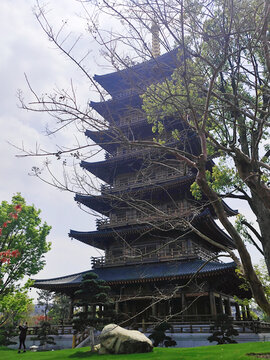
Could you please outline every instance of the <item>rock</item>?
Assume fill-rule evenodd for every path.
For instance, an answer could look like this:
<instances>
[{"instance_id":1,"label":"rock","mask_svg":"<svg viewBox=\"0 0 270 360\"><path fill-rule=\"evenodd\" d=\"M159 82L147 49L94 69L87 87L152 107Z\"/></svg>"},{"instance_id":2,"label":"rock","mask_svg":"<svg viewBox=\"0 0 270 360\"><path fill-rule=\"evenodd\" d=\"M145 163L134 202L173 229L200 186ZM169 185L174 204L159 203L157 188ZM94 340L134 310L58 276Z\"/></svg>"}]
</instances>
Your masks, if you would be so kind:
<instances>
[{"instance_id":1,"label":"rock","mask_svg":"<svg viewBox=\"0 0 270 360\"><path fill-rule=\"evenodd\" d=\"M101 345L99 344L98 344L94 346L94 352L98 352L100 349Z\"/></svg>"},{"instance_id":2,"label":"rock","mask_svg":"<svg viewBox=\"0 0 270 360\"><path fill-rule=\"evenodd\" d=\"M123 354L138 353L151 352L153 348L152 342L145 335L140 332L136 330L127 330L115 324L110 324L104 327L100 335L100 345L99 354Z\"/></svg>"}]
</instances>

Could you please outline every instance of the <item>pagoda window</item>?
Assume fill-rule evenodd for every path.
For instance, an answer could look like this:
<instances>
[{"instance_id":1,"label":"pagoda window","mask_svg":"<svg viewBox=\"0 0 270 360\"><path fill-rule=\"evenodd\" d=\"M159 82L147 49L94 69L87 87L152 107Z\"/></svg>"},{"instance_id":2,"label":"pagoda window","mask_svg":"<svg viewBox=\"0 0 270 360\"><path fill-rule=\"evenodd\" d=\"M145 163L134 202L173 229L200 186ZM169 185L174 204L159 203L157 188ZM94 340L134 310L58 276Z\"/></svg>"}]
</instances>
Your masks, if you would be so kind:
<instances>
[{"instance_id":1,"label":"pagoda window","mask_svg":"<svg viewBox=\"0 0 270 360\"><path fill-rule=\"evenodd\" d=\"M125 210L119 210L115 213L116 217L116 221L118 222L122 222L127 220L127 216L126 216L127 214Z\"/></svg>"},{"instance_id":2,"label":"pagoda window","mask_svg":"<svg viewBox=\"0 0 270 360\"><path fill-rule=\"evenodd\" d=\"M128 112L123 116L120 119L119 125L125 125L142 121L145 119L145 116L143 112L134 109Z\"/></svg>"},{"instance_id":3,"label":"pagoda window","mask_svg":"<svg viewBox=\"0 0 270 360\"><path fill-rule=\"evenodd\" d=\"M113 248L111 251L111 255L112 257L116 257L123 256L123 249L121 248Z\"/></svg>"}]
</instances>

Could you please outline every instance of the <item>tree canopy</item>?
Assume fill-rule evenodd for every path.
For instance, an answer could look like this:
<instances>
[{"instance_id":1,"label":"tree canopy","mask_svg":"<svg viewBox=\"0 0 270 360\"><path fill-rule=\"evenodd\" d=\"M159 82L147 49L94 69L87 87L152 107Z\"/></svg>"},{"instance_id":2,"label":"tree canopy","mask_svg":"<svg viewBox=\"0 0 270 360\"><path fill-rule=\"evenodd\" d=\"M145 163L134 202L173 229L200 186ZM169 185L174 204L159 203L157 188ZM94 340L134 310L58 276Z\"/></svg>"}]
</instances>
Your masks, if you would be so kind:
<instances>
[{"instance_id":1,"label":"tree canopy","mask_svg":"<svg viewBox=\"0 0 270 360\"><path fill-rule=\"evenodd\" d=\"M49 233L50 227L46 223L42 223L40 216L40 210L38 210L32 205L27 205L23 197L19 194L13 196L11 203L3 200L0 206L0 224L2 224L0 240L0 251L5 253L15 251L17 252L17 256L10 257L8 261L0 263L0 296L1 296L13 291L15 284L25 276L29 276L37 274L45 265L44 255L50 248L50 243L46 242L46 238ZM13 210L19 206L21 210L18 214ZM11 222L10 218L10 214L14 214Z\"/></svg>"}]
</instances>

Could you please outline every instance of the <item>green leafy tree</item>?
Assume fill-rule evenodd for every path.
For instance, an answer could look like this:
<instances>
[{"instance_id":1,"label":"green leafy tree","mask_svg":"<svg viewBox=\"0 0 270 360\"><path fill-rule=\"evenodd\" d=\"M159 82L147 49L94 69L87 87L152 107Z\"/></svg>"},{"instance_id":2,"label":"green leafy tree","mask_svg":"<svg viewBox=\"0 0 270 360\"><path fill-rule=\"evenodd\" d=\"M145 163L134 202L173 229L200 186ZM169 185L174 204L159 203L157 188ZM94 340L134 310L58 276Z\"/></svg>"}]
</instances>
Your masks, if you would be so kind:
<instances>
[{"instance_id":1,"label":"green leafy tree","mask_svg":"<svg viewBox=\"0 0 270 360\"><path fill-rule=\"evenodd\" d=\"M20 288L19 286L14 287L13 290L1 295L0 300L0 327L9 325L11 326L15 326L19 320L24 319L27 315L29 311L29 307L32 303L33 299L29 298L28 294L29 286L31 286L31 283L27 283L24 287Z\"/></svg>"},{"instance_id":2,"label":"green leafy tree","mask_svg":"<svg viewBox=\"0 0 270 360\"><path fill-rule=\"evenodd\" d=\"M230 317L226 314L219 314L212 329L213 330L214 330L212 335L207 338L211 342L216 341L218 345L234 343L237 343L237 341L231 338L234 336L238 336L239 334L237 330L233 328L233 321L231 317Z\"/></svg>"},{"instance_id":3,"label":"green leafy tree","mask_svg":"<svg viewBox=\"0 0 270 360\"><path fill-rule=\"evenodd\" d=\"M77 300L75 304L83 310L76 313L73 320L74 324L74 327L77 332L81 332L88 327L91 327L100 330L107 324L111 322L115 321L116 315L115 311L113 309L113 302L110 296L110 288L104 280L99 279L97 274L91 272L84 275L79 289L75 292L75 296ZM91 343L92 351L93 349L93 343Z\"/></svg>"},{"instance_id":4,"label":"green leafy tree","mask_svg":"<svg viewBox=\"0 0 270 360\"><path fill-rule=\"evenodd\" d=\"M48 320L48 314L53 305L54 294L47 290L41 290L37 292L38 296L37 301L37 305L41 307L45 322L49 321Z\"/></svg>"},{"instance_id":5,"label":"green leafy tree","mask_svg":"<svg viewBox=\"0 0 270 360\"><path fill-rule=\"evenodd\" d=\"M70 297L67 296L63 294L58 294L56 293L53 298L52 307L49 311L48 314L51 319L52 319L53 323L58 324L64 325L69 320L70 312L70 306L71 302Z\"/></svg>"},{"instance_id":6,"label":"green leafy tree","mask_svg":"<svg viewBox=\"0 0 270 360\"><path fill-rule=\"evenodd\" d=\"M49 233L50 227L46 223L42 223L40 216L40 211L33 206L26 205L24 198L19 193L12 198L11 204L4 200L0 206L0 224L4 224L1 229L0 244L0 252L15 251L19 252L17 257L10 257L9 261L0 263L0 297L12 291L17 281L22 279L23 277L37 274L45 266L44 254L50 250L50 243L46 242L46 238ZM14 211L19 205L21 210L18 216ZM13 214L12 221L9 221L10 214Z\"/></svg>"}]
</instances>

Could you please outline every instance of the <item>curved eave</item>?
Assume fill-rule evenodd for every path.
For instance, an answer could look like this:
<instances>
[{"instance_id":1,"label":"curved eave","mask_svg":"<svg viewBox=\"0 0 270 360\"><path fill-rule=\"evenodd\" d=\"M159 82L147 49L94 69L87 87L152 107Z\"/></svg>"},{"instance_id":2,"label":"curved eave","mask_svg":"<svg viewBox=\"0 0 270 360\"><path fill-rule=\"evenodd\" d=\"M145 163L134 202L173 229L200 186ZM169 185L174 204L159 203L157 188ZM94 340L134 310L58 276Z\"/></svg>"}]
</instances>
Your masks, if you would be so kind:
<instances>
[{"instance_id":1,"label":"curved eave","mask_svg":"<svg viewBox=\"0 0 270 360\"><path fill-rule=\"evenodd\" d=\"M222 203L224 207L225 213L226 211L227 216L235 216L239 213L238 210L235 210L230 207L222 200ZM212 216L216 218L217 218L217 216L213 207L214 206L209 206L210 211ZM210 202L209 201L206 196L203 196L202 200L206 202Z\"/></svg>"},{"instance_id":2,"label":"curved eave","mask_svg":"<svg viewBox=\"0 0 270 360\"><path fill-rule=\"evenodd\" d=\"M93 210L102 214L108 216L111 210L117 208L126 206L127 202L130 202L130 198L123 196L123 189L121 190L112 190L107 191L103 191L101 195L94 196L92 195L82 195L76 194L74 200L88 207ZM195 179L195 175L191 175L189 176L184 176L179 178L156 183L154 184L142 185L144 186L133 188L125 188L124 194L136 194L136 198L140 194L147 194L142 198L147 199L150 190L150 196L152 197L154 193L161 192L165 192L166 195L169 190L176 188L179 192L180 189L184 189L187 185L192 183Z\"/></svg>"},{"instance_id":3,"label":"curved eave","mask_svg":"<svg viewBox=\"0 0 270 360\"><path fill-rule=\"evenodd\" d=\"M101 131L97 131L85 130L85 135L91 139L98 145L110 153L116 150L117 146L119 146L119 143L118 136L115 132L115 134L108 130Z\"/></svg>"},{"instance_id":4,"label":"curved eave","mask_svg":"<svg viewBox=\"0 0 270 360\"><path fill-rule=\"evenodd\" d=\"M238 210L235 210L233 209L229 206L222 200L223 205L226 212L228 216L235 216L239 213Z\"/></svg>"},{"instance_id":5,"label":"curved eave","mask_svg":"<svg viewBox=\"0 0 270 360\"><path fill-rule=\"evenodd\" d=\"M115 162L111 162L110 160L106 160L104 161L97 162L89 163L91 162L82 161L80 165L83 168L87 170L100 179L107 183L112 184L114 176L115 176L115 171L114 171L116 166Z\"/></svg>"},{"instance_id":6,"label":"curved eave","mask_svg":"<svg viewBox=\"0 0 270 360\"><path fill-rule=\"evenodd\" d=\"M116 124L110 127L106 130L98 131L86 130L85 135L92 139L95 143L103 148L107 151L111 153L116 151L117 146L123 142L123 135L127 137L127 138L131 136L131 141L135 139L140 139L142 140L154 136L152 129L152 124L149 124L146 119L133 123L120 125ZM171 117L164 119L163 124L167 132L171 132L171 131L176 129L180 131L182 139L180 139L180 142L184 142L186 138L187 139L191 140L193 144L197 143L195 148L200 148L199 141L195 139L196 135L192 129L183 121L180 119L176 119Z\"/></svg>"},{"instance_id":7,"label":"curved eave","mask_svg":"<svg viewBox=\"0 0 270 360\"><path fill-rule=\"evenodd\" d=\"M212 217L209 212L209 210L205 210L205 214L209 213L208 214L207 216L195 218L194 225L198 224L198 227L200 231L211 239L220 244L229 247L230 249L234 249L236 248L235 243L232 238L223 231L216 223ZM218 248L217 249L218 251L222 251Z\"/></svg>"},{"instance_id":8,"label":"curved eave","mask_svg":"<svg viewBox=\"0 0 270 360\"><path fill-rule=\"evenodd\" d=\"M34 287L41 288L54 288L77 287L81 283L83 275L89 272L94 272L98 275L100 279L104 280L110 285L132 283L151 282L182 279L189 278L200 269L205 262L202 260L192 260L179 262L175 261L166 263L160 263L144 264L115 267L108 267L98 268L62 277L42 280L35 280ZM198 274L198 277L204 277L215 276L220 274L229 272L234 273L236 266L234 262L226 263L208 262L201 270Z\"/></svg>"},{"instance_id":9,"label":"curved eave","mask_svg":"<svg viewBox=\"0 0 270 360\"><path fill-rule=\"evenodd\" d=\"M75 239L87 245L89 245L102 250L105 250L105 243L107 239L104 236L104 240L102 237L98 236L95 236L99 234L99 231L82 232L80 231L70 230L69 234L67 235L73 239Z\"/></svg>"},{"instance_id":10,"label":"curved eave","mask_svg":"<svg viewBox=\"0 0 270 360\"><path fill-rule=\"evenodd\" d=\"M104 161L94 162L81 161L80 166L89 171L96 176L107 183L112 184L114 178L117 174L126 173L130 173L140 169L142 164L143 158L147 151L155 151L150 148L148 149L144 149L140 151L112 157ZM179 148L194 154L199 154L200 148L196 135L191 135L188 139L184 144L180 142L175 141L175 145L171 143L167 146L178 146ZM167 154L168 158L173 159L173 155Z\"/></svg>"},{"instance_id":11,"label":"curved eave","mask_svg":"<svg viewBox=\"0 0 270 360\"><path fill-rule=\"evenodd\" d=\"M119 126L112 126L107 130L100 131L96 131L86 130L85 135L92 139L95 143L110 153L115 153L117 148L121 143L125 142L123 139L133 136L132 137L131 141L133 141L135 136L136 139L142 139L146 137L153 136L152 125L145 120L138 123Z\"/></svg>"},{"instance_id":12,"label":"curved eave","mask_svg":"<svg viewBox=\"0 0 270 360\"><path fill-rule=\"evenodd\" d=\"M136 94L135 95L127 97L117 100L111 100L99 102L95 102L91 101L90 106L96 111L104 118L108 121L112 123L119 121L120 117L131 110L137 109L141 107L142 103L142 99Z\"/></svg>"},{"instance_id":13,"label":"curved eave","mask_svg":"<svg viewBox=\"0 0 270 360\"><path fill-rule=\"evenodd\" d=\"M152 229L149 225L135 225L133 226L125 226L118 228L111 228L100 230L85 232L70 230L69 237L73 238L86 244L92 246L96 247L100 249L105 250L105 246L107 242L114 238L116 234L122 235L126 235L139 234Z\"/></svg>"},{"instance_id":14,"label":"curved eave","mask_svg":"<svg viewBox=\"0 0 270 360\"><path fill-rule=\"evenodd\" d=\"M107 191L103 191L101 195L94 196L92 195L82 195L76 194L74 200L88 207L93 210L102 214L108 217L110 210L118 208L121 206L125 207L127 203L131 201L129 197L125 197L126 194L136 194L136 198L140 194L147 194L143 197L146 201L148 193L151 198L154 193L161 192L167 194L168 191L175 188L178 191L185 189L189 185L195 180L195 175L190 175L188 176L184 176L174 179L161 181L154 184L143 184L142 186L126 188L123 196L123 189L117 190L112 189Z\"/></svg>"},{"instance_id":15,"label":"curved eave","mask_svg":"<svg viewBox=\"0 0 270 360\"><path fill-rule=\"evenodd\" d=\"M174 70L179 64L180 62L177 55L179 51L179 47L173 50L162 55L131 67L126 69L103 75L95 75L94 80L96 81L106 90L113 96L128 89L134 89L134 91L141 91L142 85L144 86L148 83L153 83L162 79L170 76Z\"/></svg>"},{"instance_id":16,"label":"curved eave","mask_svg":"<svg viewBox=\"0 0 270 360\"><path fill-rule=\"evenodd\" d=\"M88 207L93 210L102 214L108 217L108 213L111 211L112 207L112 198L107 196L108 197L104 196L82 195L76 194L74 200Z\"/></svg>"}]
</instances>

